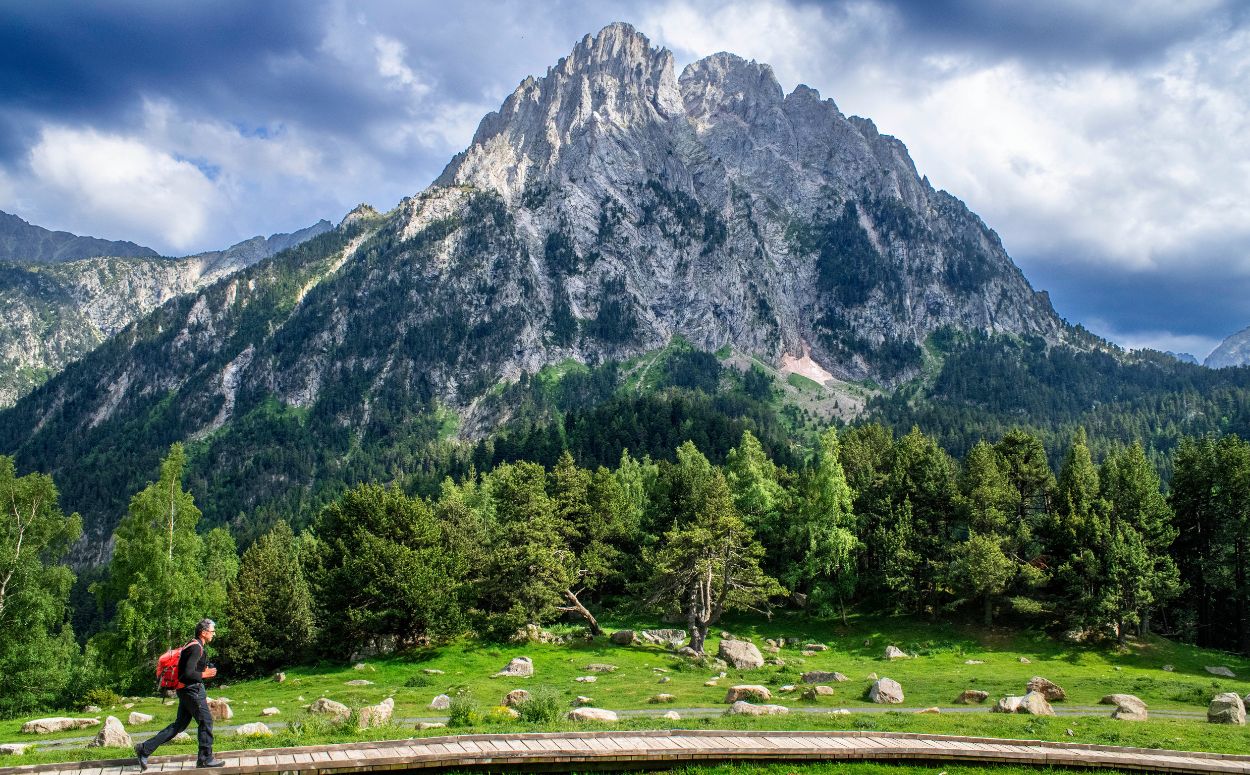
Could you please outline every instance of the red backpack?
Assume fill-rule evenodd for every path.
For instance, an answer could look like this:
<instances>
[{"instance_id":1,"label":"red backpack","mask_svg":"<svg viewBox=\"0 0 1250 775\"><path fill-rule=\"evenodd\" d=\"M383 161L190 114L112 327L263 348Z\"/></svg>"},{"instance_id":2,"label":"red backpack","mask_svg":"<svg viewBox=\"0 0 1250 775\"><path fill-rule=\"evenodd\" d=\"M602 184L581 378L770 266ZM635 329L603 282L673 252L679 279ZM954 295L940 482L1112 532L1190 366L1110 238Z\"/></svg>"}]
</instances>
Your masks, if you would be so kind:
<instances>
[{"instance_id":1,"label":"red backpack","mask_svg":"<svg viewBox=\"0 0 1250 775\"><path fill-rule=\"evenodd\" d=\"M162 690L171 689L175 690L184 688L184 684L179 681L178 668L181 654L184 649L196 642L194 639L182 647L171 649L162 654L157 661L156 670L158 688Z\"/></svg>"}]
</instances>

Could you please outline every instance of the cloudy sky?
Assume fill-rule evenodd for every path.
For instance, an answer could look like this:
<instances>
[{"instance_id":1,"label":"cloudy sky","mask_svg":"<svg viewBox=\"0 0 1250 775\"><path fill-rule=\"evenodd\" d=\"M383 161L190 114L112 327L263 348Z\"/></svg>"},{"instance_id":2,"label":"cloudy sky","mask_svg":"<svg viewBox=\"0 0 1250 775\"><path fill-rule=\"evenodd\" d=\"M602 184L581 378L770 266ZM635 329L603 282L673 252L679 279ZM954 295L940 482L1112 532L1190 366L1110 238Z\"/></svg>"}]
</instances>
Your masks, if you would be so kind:
<instances>
[{"instance_id":1,"label":"cloudy sky","mask_svg":"<svg viewBox=\"0 0 1250 775\"><path fill-rule=\"evenodd\" d=\"M114 0L108 3L0 0L0 208L45 227L142 243L175 255L224 246L253 235L300 228L324 217L335 220L360 201L385 209L425 187L469 140L479 119L503 100L527 74L540 75L584 35L616 20L628 21L677 56L679 66L722 49L771 64L787 91L802 82L906 142L921 173L967 202L994 229L1035 286L1049 290L1060 314L1124 345L1188 351L1202 357L1226 335L1250 324L1250 7L1239 0L1046 0L796 2L792 0L637 0L613 3L338 0Z\"/></svg>"}]
</instances>

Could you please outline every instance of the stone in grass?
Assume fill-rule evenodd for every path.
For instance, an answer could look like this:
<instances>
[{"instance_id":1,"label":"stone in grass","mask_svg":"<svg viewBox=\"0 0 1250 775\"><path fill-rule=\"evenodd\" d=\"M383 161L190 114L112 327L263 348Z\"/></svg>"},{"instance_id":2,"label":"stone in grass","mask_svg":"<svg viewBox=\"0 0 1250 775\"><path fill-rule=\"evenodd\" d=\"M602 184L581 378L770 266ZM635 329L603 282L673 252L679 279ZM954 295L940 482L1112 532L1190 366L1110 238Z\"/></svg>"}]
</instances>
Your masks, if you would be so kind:
<instances>
[{"instance_id":1,"label":"stone in grass","mask_svg":"<svg viewBox=\"0 0 1250 775\"><path fill-rule=\"evenodd\" d=\"M178 743L186 743L193 742L193 738L186 732L184 731L179 733L172 738L171 742Z\"/></svg>"},{"instance_id":2,"label":"stone in grass","mask_svg":"<svg viewBox=\"0 0 1250 775\"><path fill-rule=\"evenodd\" d=\"M671 678L668 676L661 676L658 680L658 684L664 684L670 682Z\"/></svg>"},{"instance_id":3,"label":"stone in grass","mask_svg":"<svg viewBox=\"0 0 1250 775\"><path fill-rule=\"evenodd\" d=\"M1240 725L1246 725L1246 706L1241 697L1231 691L1214 696L1208 708L1208 723Z\"/></svg>"},{"instance_id":4,"label":"stone in grass","mask_svg":"<svg viewBox=\"0 0 1250 775\"><path fill-rule=\"evenodd\" d=\"M1048 702L1062 701L1066 699L1066 693L1064 689L1058 685L1041 676L1035 676L1027 683L1027 690L1031 692L1038 692L1042 694Z\"/></svg>"},{"instance_id":5,"label":"stone in grass","mask_svg":"<svg viewBox=\"0 0 1250 775\"><path fill-rule=\"evenodd\" d=\"M93 705L88 705L83 708L83 712L88 714L97 713L101 713L101 708L97 706Z\"/></svg>"},{"instance_id":6,"label":"stone in grass","mask_svg":"<svg viewBox=\"0 0 1250 775\"><path fill-rule=\"evenodd\" d=\"M762 704L758 705L749 703L744 701L736 701L726 711L725 715L742 715L753 716L776 715L787 714L789 709L783 706L771 704Z\"/></svg>"},{"instance_id":7,"label":"stone in grass","mask_svg":"<svg viewBox=\"0 0 1250 775\"><path fill-rule=\"evenodd\" d=\"M1161 669L1166 672L1174 672L1175 668L1172 664L1163 665Z\"/></svg>"},{"instance_id":8,"label":"stone in grass","mask_svg":"<svg viewBox=\"0 0 1250 775\"><path fill-rule=\"evenodd\" d=\"M273 680L278 683L283 683L286 679L286 674L283 672L275 672L273 676Z\"/></svg>"},{"instance_id":9,"label":"stone in grass","mask_svg":"<svg viewBox=\"0 0 1250 775\"><path fill-rule=\"evenodd\" d=\"M353 666L353 669L358 671L373 670L365 663L361 662L357 663Z\"/></svg>"},{"instance_id":10,"label":"stone in grass","mask_svg":"<svg viewBox=\"0 0 1250 775\"><path fill-rule=\"evenodd\" d=\"M752 669L761 667L765 664L763 656L756 645L749 641L729 640L720 640L718 648L718 657L724 660L737 669Z\"/></svg>"},{"instance_id":11,"label":"stone in grass","mask_svg":"<svg viewBox=\"0 0 1250 775\"><path fill-rule=\"evenodd\" d=\"M992 710L1001 713L1019 713L1043 716L1054 716L1055 713L1043 695L1037 692L1030 692L1023 696L1010 696L1002 698Z\"/></svg>"},{"instance_id":12,"label":"stone in grass","mask_svg":"<svg viewBox=\"0 0 1250 775\"><path fill-rule=\"evenodd\" d=\"M987 692L979 690L966 690L954 699L957 704L979 704L985 702L989 696Z\"/></svg>"},{"instance_id":13,"label":"stone in grass","mask_svg":"<svg viewBox=\"0 0 1250 775\"><path fill-rule=\"evenodd\" d=\"M873 683L869 690L868 697L870 701L880 704L901 704L904 700L904 695L902 687L898 682L888 678L880 678Z\"/></svg>"},{"instance_id":14,"label":"stone in grass","mask_svg":"<svg viewBox=\"0 0 1250 775\"><path fill-rule=\"evenodd\" d=\"M130 748L133 744L130 735L126 732L120 720L113 716L107 716L102 729L92 741L88 743L88 747Z\"/></svg>"},{"instance_id":15,"label":"stone in grass","mask_svg":"<svg viewBox=\"0 0 1250 775\"><path fill-rule=\"evenodd\" d=\"M0 755L23 755L30 746L30 744L20 744L12 743L10 744L0 744Z\"/></svg>"},{"instance_id":16,"label":"stone in grass","mask_svg":"<svg viewBox=\"0 0 1250 775\"><path fill-rule=\"evenodd\" d=\"M1206 666L1205 669L1208 673L1223 677L1232 678L1236 677L1235 673L1229 668L1225 666Z\"/></svg>"},{"instance_id":17,"label":"stone in grass","mask_svg":"<svg viewBox=\"0 0 1250 775\"><path fill-rule=\"evenodd\" d=\"M393 715L394 707L394 699L388 697L379 704L362 707L357 710L358 718L358 727L362 729L378 726L383 726L389 723Z\"/></svg>"},{"instance_id":18,"label":"stone in grass","mask_svg":"<svg viewBox=\"0 0 1250 775\"><path fill-rule=\"evenodd\" d=\"M443 670L437 669L428 668L422 670L422 673L429 675L441 675L445 674Z\"/></svg>"},{"instance_id":19,"label":"stone in grass","mask_svg":"<svg viewBox=\"0 0 1250 775\"><path fill-rule=\"evenodd\" d=\"M977 665L984 664L983 660L968 659L963 663L966 665Z\"/></svg>"},{"instance_id":20,"label":"stone in grass","mask_svg":"<svg viewBox=\"0 0 1250 775\"><path fill-rule=\"evenodd\" d=\"M803 649L816 652L822 652L830 650L827 645L819 643L808 643L803 646Z\"/></svg>"},{"instance_id":21,"label":"stone in grass","mask_svg":"<svg viewBox=\"0 0 1250 775\"><path fill-rule=\"evenodd\" d=\"M374 682L364 679L356 679L345 682L347 686L359 687L372 685Z\"/></svg>"},{"instance_id":22,"label":"stone in grass","mask_svg":"<svg viewBox=\"0 0 1250 775\"><path fill-rule=\"evenodd\" d=\"M893 645L888 645L885 650L884 654L884 658L888 660L903 659L910 658L908 654L900 649Z\"/></svg>"},{"instance_id":23,"label":"stone in grass","mask_svg":"<svg viewBox=\"0 0 1250 775\"><path fill-rule=\"evenodd\" d=\"M831 696L835 693L832 687L825 685L817 685L808 688L803 692L802 697L807 700L815 700L821 696Z\"/></svg>"},{"instance_id":24,"label":"stone in grass","mask_svg":"<svg viewBox=\"0 0 1250 775\"><path fill-rule=\"evenodd\" d=\"M148 723L152 721L154 717L151 715L135 711L132 711L128 717L127 723L132 726L140 725Z\"/></svg>"},{"instance_id":25,"label":"stone in grass","mask_svg":"<svg viewBox=\"0 0 1250 775\"><path fill-rule=\"evenodd\" d=\"M428 708L435 710L447 710L450 706L450 697L446 694L440 694L433 698Z\"/></svg>"},{"instance_id":26,"label":"stone in grass","mask_svg":"<svg viewBox=\"0 0 1250 775\"><path fill-rule=\"evenodd\" d=\"M600 663L593 663L586 665L585 670L594 673L611 673L616 671L619 668L615 665Z\"/></svg>"},{"instance_id":27,"label":"stone in grass","mask_svg":"<svg viewBox=\"0 0 1250 775\"><path fill-rule=\"evenodd\" d=\"M271 736L274 734L267 725L261 722L251 722L253 723L244 724L240 726L235 730L234 734L239 737L266 737Z\"/></svg>"},{"instance_id":28,"label":"stone in grass","mask_svg":"<svg viewBox=\"0 0 1250 775\"><path fill-rule=\"evenodd\" d=\"M260 713L261 717L269 717L273 716L280 715L280 709L276 707L267 707L262 709Z\"/></svg>"},{"instance_id":29,"label":"stone in grass","mask_svg":"<svg viewBox=\"0 0 1250 775\"><path fill-rule=\"evenodd\" d=\"M874 672L868 674L867 679L867 680L874 681L878 680L878 674Z\"/></svg>"},{"instance_id":30,"label":"stone in grass","mask_svg":"<svg viewBox=\"0 0 1250 775\"><path fill-rule=\"evenodd\" d=\"M47 734L65 731L81 729L101 724L98 718L49 717L25 722L20 729L23 734Z\"/></svg>"},{"instance_id":31,"label":"stone in grass","mask_svg":"<svg viewBox=\"0 0 1250 775\"><path fill-rule=\"evenodd\" d=\"M797 686L793 684L785 684L780 687L778 691L784 693L788 692L792 692L796 690Z\"/></svg>"},{"instance_id":32,"label":"stone in grass","mask_svg":"<svg viewBox=\"0 0 1250 775\"><path fill-rule=\"evenodd\" d=\"M711 687L718 687L718 679L714 678L704 682L704 686Z\"/></svg>"},{"instance_id":33,"label":"stone in grass","mask_svg":"<svg viewBox=\"0 0 1250 775\"><path fill-rule=\"evenodd\" d=\"M1125 694L1112 694L1104 697L1100 700L1100 704L1113 704L1117 706L1110 718L1120 720L1143 721L1148 719L1147 705L1139 698L1133 695Z\"/></svg>"},{"instance_id":34,"label":"stone in grass","mask_svg":"<svg viewBox=\"0 0 1250 775\"><path fill-rule=\"evenodd\" d=\"M312 703L309 707L309 712L319 715L329 716L338 719L347 719L350 715L350 709L344 704L322 697Z\"/></svg>"},{"instance_id":35,"label":"stone in grass","mask_svg":"<svg viewBox=\"0 0 1250 775\"><path fill-rule=\"evenodd\" d=\"M415 730L421 731L433 729L437 729L446 728L446 724L443 722L417 722L415 726Z\"/></svg>"},{"instance_id":36,"label":"stone in grass","mask_svg":"<svg viewBox=\"0 0 1250 775\"><path fill-rule=\"evenodd\" d=\"M597 677L593 676L580 676L573 679L577 682L582 683L594 683L597 681Z\"/></svg>"},{"instance_id":37,"label":"stone in grass","mask_svg":"<svg viewBox=\"0 0 1250 775\"><path fill-rule=\"evenodd\" d=\"M641 640L635 631L631 630L622 630L611 633L610 638L611 642L617 645L628 646L637 644L641 644Z\"/></svg>"},{"instance_id":38,"label":"stone in grass","mask_svg":"<svg viewBox=\"0 0 1250 775\"><path fill-rule=\"evenodd\" d=\"M227 699L223 698L212 699L211 697L207 702L211 715L215 721L225 721L233 718L233 712Z\"/></svg>"},{"instance_id":39,"label":"stone in grass","mask_svg":"<svg viewBox=\"0 0 1250 775\"><path fill-rule=\"evenodd\" d=\"M596 722L605 723L618 721L618 715L614 712L609 710L590 707L580 707L570 711L567 715L567 719L571 721L582 722Z\"/></svg>"},{"instance_id":40,"label":"stone in grass","mask_svg":"<svg viewBox=\"0 0 1250 775\"><path fill-rule=\"evenodd\" d=\"M1029 664L1032 662L1026 657L1022 656L1018 658L1019 663L1024 664Z\"/></svg>"},{"instance_id":41,"label":"stone in grass","mask_svg":"<svg viewBox=\"0 0 1250 775\"><path fill-rule=\"evenodd\" d=\"M648 702L652 704L670 704L676 701L675 695L664 693L653 696L649 698Z\"/></svg>"},{"instance_id":42,"label":"stone in grass","mask_svg":"<svg viewBox=\"0 0 1250 775\"><path fill-rule=\"evenodd\" d=\"M574 700L574 704L578 706L586 706L590 705L594 702L591 697L578 695Z\"/></svg>"},{"instance_id":43,"label":"stone in grass","mask_svg":"<svg viewBox=\"0 0 1250 775\"><path fill-rule=\"evenodd\" d=\"M528 677L534 675L534 669L532 661L529 657L516 657L511 660L505 668L495 674L494 677Z\"/></svg>"},{"instance_id":44,"label":"stone in grass","mask_svg":"<svg viewBox=\"0 0 1250 775\"><path fill-rule=\"evenodd\" d=\"M675 711L667 711L662 717L669 720L681 720L680 714Z\"/></svg>"},{"instance_id":45,"label":"stone in grass","mask_svg":"<svg viewBox=\"0 0 1250 775\"><path fill-rule=\"evenodd\" d=\"M502 705L506 707L515 707L524 703L530 698L530 694L527 690L521 689L517 689L509 692L504 696Z\"/></svg>"},{"instance_id":46,"label":"stone in grass","mask_svg":"<svg viewBox=\"0 0 1250 775\"><path fill-rule=\"evenodd\" d=\"M917 714L940 714L942 710L938 707L929 707L916 711Z\"/></svg>"},{"instance_id":47,"label":"stone in grass","mask_svg":"<svg viewBox=\"0 0 1250 775\"><path fill-rule=\"evenodd\" d=\"M816 671L809 671L802 673L801 678L803 683L822 683L831 681L838 682L849 680L844 676L838 672Z\"/></svg>"},{"instance_id":48,"label":"stone in grass","mask_svg":"<svg viewBox=\"0 0 1250 775\"><path fill-rule=\"evenodd\" d=\"M724 702L731 703L746 699L765 701L771 699L771 692L767 687L760 685L735 685L728 690Z\"/></svg>"}]
</instances>

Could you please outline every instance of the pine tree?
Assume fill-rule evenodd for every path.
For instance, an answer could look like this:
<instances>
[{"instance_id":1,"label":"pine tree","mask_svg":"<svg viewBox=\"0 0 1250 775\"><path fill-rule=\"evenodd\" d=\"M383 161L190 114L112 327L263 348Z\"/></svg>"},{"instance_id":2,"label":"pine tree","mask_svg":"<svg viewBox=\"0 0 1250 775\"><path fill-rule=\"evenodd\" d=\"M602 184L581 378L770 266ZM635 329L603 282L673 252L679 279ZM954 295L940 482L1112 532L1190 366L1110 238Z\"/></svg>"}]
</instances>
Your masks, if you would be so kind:
<instances>
[{"instance_id":1,"label":"pine tree","mask_svg":"<svg viewBox=\"0 0 1250 775\"><path fill-rule=\"evenodd\" d=\"M845 624L847 598L853 595L856 584L857 525L853 509L853 494L847 483L839 457L839 447L836 429L830 428L820 436L820 449L813 467L804 473L801 483L802 498L797 499L794 518L789 526L786 547L790 563L782 578L791 589L802 590L809 596L809 605L817 612L826 612L836 603Z\"/></svg>"},{"instance_id":2,"label":"pine tree","mask_svg":"<svg viewBox=\"0 0 1250 775\"><path fill-rule=\"evenodd\" d=\"M995 447L981 440L967 455L961 477L961 493L957 501L968 531L968 539L956 546L950 567L950 577L957 592L982 600L985 626L992 625L994 600L1005 592L1024 566L1016 552L1018 543L1009 523L1019 525L1018 516L1019 492L1009 478L1007 461Z\"/></svg>"},{"instance_id":3,"label":"pine tree","mask_svg":"<svg viewBox=\"0 0 1250 775\"><path fill-rule=\"evenodd\" d=\"M1105 621L1104 611L1109 582L1106 565L1112 536L1107 516L1108 506L1101 498L1101 484L1098 472L1092 461L1084 429L1077 429L1061 469L1056 490L1054 513L1048 517L1046 531L1057 590L1070 624L1079 627L1095 626Z\"/></svg>"}]
</instances>

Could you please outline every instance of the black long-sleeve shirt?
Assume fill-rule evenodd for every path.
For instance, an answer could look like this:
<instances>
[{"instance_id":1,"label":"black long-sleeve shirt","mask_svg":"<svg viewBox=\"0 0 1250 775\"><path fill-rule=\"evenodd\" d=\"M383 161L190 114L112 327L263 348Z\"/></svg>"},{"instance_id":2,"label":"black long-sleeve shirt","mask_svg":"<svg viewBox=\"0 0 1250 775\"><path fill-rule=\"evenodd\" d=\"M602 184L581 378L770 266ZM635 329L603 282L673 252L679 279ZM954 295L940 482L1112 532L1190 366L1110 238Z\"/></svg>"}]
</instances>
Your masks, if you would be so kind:
<instances>
[{"instance_id":1,"label":"black long-sleeve shirt","mask_svg":"<svg viewBox=\"0 0 1250 775\"><path fill-rule=\"evenodd\" d=\"M204 648L200 641L196 639L189 643L181 652L178 667L178 680L185 686L190 686L194 684L201 684L203 680L202 674L206 667L206 662Z\"/></svg>"}]
</instances>

